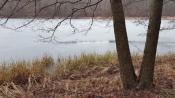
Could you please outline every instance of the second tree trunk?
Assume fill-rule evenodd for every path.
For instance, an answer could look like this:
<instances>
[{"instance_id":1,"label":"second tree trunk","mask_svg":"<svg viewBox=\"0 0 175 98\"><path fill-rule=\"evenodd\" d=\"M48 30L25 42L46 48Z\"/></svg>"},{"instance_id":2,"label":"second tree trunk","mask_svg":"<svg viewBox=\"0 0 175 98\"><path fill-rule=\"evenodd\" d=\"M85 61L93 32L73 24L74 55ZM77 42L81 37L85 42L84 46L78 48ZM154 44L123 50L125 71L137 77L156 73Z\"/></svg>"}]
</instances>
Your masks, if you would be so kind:
<instances>
[{"instance_id":1,"label":"second tree trunk","mask_svg":"<svg viewBox=\"0 0 175 98\"><path fill-rule=\"evenodd\" d=\"M146 42L145 46L144 55L141 67L140 75L140 79L139 88L146 89L144 88L149 88L153 86L154 69L156 55L157 47L159 36L160 27L161 21L162 12L163 4L163 0L149 0L150 6L150 16L148 30Z\"/></svg>"}]
</instances>

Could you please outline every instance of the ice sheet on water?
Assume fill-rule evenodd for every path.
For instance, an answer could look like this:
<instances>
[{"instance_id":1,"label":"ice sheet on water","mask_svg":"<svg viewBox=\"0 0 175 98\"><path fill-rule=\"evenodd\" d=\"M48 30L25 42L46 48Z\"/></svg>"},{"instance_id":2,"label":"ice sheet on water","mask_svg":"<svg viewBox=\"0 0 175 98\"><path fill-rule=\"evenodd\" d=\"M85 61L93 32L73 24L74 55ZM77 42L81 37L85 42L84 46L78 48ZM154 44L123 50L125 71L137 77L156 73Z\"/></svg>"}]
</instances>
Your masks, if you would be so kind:
<instances>
[{"instance_id":1,"label":"ice sheet on water","mask_svg":"<svg viewBox=\"0 0 175 98\"><path fill-rule=\"evenodd\" d=\"M50 35L47 31L54 28L61 19L52 19L48 20L40 19L34 21L30 24L22 28L15 30L14 29L19 27L31 21L31 19L10 19L6 24L0 27L0 34L1 32L0 40L0 60L10 60L11 58L16 59L29 59L40 56L46 53L47 54L55 56L53 57L61 56L65 57L71 55L78 55L82 53L93 53L95 52L100 53L104 53L107 51L115 51L115 41L112 24L113 25L112 20L108 19L96 19L93 24L91 30L87 31L91 23L91 19L72 19L72 25L77 29L73 33L74 29L69 25L70 21L68 20L64 22L61 26L59 26L55 32L55 36L58 43L44 43L39 41L40 37L37 35L41 35L46 37ZM144 47L144 43L146 34L146 27L143 25L137 25L134 19L127 19L126 22L131 51L134 52L142 52ZM175 40L174 38L175 34L175 30L165 30L160 32L160 37L158 51L158 53L166 53L170 51L174 51L175 47ZM173 24L169 24L169 20L163 20L162 27L169 27ZM2 18L0 22L4 22Z\"/></svg>"}]
</instances>

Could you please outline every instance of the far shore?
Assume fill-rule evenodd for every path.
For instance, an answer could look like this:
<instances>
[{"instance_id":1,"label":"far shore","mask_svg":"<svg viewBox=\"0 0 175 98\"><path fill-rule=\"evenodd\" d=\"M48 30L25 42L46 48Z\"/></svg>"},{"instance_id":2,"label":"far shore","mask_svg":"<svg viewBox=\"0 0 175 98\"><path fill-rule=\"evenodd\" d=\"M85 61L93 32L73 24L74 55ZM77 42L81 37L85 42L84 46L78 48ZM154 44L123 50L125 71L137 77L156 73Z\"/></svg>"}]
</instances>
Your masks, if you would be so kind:
<instances>
[{"instance_id":1,"label":"far shore","mask_svg":"<svg viewBox=\"0 0 175 98\"><path fill-rule=\"evenodd\" d=\"M53 17L55 18L49 17L12 17L8 19L63 19L66 17ZM112 17L74 17L71 19L92 19L90 18L97 19L112 19ZM148 17L130 17L126 16L126 20L129 19L141 19L145 20L146 18L146 20L150 18ZM175 19L174 15L173 17L171 16L163 16L162 19L171 20ZM1 18L6 19L8 18L2 17L0 17Z\"/></svg>"}]
</instances>

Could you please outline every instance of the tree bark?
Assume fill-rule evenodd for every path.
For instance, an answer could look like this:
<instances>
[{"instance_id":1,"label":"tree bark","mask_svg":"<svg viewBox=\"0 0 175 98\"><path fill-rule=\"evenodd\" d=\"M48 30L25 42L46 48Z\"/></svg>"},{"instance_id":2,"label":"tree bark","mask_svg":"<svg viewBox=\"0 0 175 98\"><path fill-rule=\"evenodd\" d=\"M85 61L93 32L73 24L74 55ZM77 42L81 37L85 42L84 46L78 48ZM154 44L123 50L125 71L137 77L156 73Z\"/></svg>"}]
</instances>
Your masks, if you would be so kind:
<instances>
[{"instance_id":1,"label":"tree bark","mask_svg":"<svg viewBox=\"0 0 175 98\"><path fill-rule=\"evenodd\" d=\"M140 76L139 75L140 80L139 84L139 88L144 89L145 89L149 88L153 86L154 69L156 55L157 47L159 36L160 27L161 23L161 19L163 6L163 0L149 0L150 8L150 16L148 30L146 42L145 47L143 59L141 67Z\"/></svg>"},{"instance_id":2,"label":"tree bark","mask_svg":"<svg viewBox=\"0 0 175 98\"><path fill-rule=\"evenodd\" d=\"M120 70L121 78L123 85L124 89L131 89L135 88L136 84L137 84L136 79L137 81L137 76L136 76L132 61L129 47L127 34L125 22L125 18L123 8L122 1L120 0L111 0L111 5L113 16L114 29L117 49L118 56L119 60Z\"/></svg>"}]
</instances>

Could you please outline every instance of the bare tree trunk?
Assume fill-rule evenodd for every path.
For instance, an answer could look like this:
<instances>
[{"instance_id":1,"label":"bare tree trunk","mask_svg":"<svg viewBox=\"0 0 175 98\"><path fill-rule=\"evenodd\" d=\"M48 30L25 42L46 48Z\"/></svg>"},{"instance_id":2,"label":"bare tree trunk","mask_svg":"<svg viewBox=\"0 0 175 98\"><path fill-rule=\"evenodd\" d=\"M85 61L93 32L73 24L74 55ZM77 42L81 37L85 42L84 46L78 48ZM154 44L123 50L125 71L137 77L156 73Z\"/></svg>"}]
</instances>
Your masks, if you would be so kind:
<instances>
[{"instance_id":1,"label":"bare tree trunk","mask_svg":"<svg viewBox=\"0 0 175 98\"><path fill-rule=\"evenodd\" d=\"M113 16L114 28L116 43L118 55L120 67L120 72L123 85L124 89L130 89L135 88L136 84L137 84L136 79L137 81L137 77L135 73L132 61L129 47L127 34L125 22L125 18L123 8L122 1L120 0L111 0L111 5Z\"/></svg>"},{"instance_id":2,"label":"bare tree trunk","mask_svg":"<svg viewBox=\"0 0 175 98\"><path fill-rule=\"evenodd\" d=\"M163 4L163 0L149 0L150 8L150 16L148 30L146 42L144 53L142 65L141 64L140 79L139 88L143 89L152 87L153 85L154 69L156 54L158 41L160 28L162 12Z\"/></svg>"}]
</instances>

